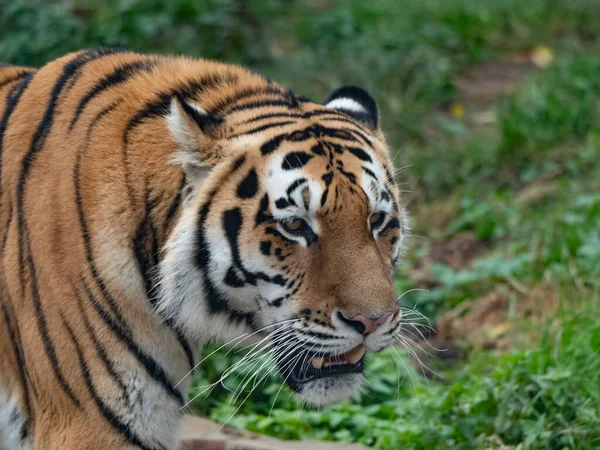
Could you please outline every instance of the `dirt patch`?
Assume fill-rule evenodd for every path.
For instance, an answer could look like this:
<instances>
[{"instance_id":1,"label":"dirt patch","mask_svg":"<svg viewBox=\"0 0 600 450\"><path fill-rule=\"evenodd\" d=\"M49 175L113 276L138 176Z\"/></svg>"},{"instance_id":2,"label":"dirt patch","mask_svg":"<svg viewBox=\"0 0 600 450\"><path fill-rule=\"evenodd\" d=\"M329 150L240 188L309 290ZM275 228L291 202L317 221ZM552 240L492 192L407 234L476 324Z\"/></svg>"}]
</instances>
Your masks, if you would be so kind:
<instances>
[{"instance_id":1,"label":"dirt patch","mask_svg":"<svg viewBox=\"0 0 600 450\"><path fill-rule=\"evenodd\" d=\"M476 237L473 233L465 232L456 235L447 241L439 242L435 242L430 245L429 256L432 262L444 264L455 270L459 270L467 268L473 260L480 252L480 250L483 245Z\"/></svg>"},{"instance_id":2,"label":"dirt patch","mask_svg":"<svg viewBox=\"0 0 600 450\"><path fill-rule=\"evenodd\" d=\"M480 256L486 248L486 244L478 240L474 234L469 232L465 232L455 235L448 239L433 241L429 246L429 250L427 255L416 262L415 267L407 275L413 282L418 289L429 289L438 286L439 282L431 272L430 268L432 264L443 264L457 271L469 268L476 257Z\"/></svg>"},{"instance_id":3,"label":"dirt patch","mask_svg":"<svg viewBox=\"0 0 600 450\"><path fill-rule=\"evenodd\" d=\"M530 289L519 285L514 287L505 285L500 286L483 297L463 302L450 311L438 317L433 327L434 331L431 337L420 342L421 349L416 354L424 365L429 365L436 359L442 360L457 359L467 355L472 348L506 350L533 341L538 338L539 325L555 314L559 303L555 287L548 283L543 282ZM415 358L413 365L420 366L419 361ZM525 322L532 324L528 327L522 327Z\"/></svg>"}]
</instances>

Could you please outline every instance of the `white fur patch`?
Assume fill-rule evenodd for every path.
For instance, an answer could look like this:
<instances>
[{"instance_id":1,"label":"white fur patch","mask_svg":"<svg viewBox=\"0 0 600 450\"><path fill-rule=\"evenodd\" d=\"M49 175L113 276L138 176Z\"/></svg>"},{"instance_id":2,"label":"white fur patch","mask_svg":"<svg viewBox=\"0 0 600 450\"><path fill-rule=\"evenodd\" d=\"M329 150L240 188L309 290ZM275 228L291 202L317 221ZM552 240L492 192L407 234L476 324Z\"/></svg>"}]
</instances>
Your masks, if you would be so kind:
<instances>
[{"instance_id":1,"label":"white fur patch","mask_svg":"<svg viewBox=\"0 0 600 450\"><path fill-rule=\"evenodd\" d=\"M0 390L0 449L15 450L31 450L31 445L28 439L21 441L21 434L25 421L21 405L15 393L9 394Z\"/></svg>"},{"instance_id":2,"label":"white fur patch","mask_svg":"<svg viewBox=\"0 0 600 450\"><path fill-rule=\"evenodd\" d=\"M364 113L367 112L363 105L353 99L349 98L337 98L324 105L334 109L352 111Z\"/></svg>"}]
</instances>

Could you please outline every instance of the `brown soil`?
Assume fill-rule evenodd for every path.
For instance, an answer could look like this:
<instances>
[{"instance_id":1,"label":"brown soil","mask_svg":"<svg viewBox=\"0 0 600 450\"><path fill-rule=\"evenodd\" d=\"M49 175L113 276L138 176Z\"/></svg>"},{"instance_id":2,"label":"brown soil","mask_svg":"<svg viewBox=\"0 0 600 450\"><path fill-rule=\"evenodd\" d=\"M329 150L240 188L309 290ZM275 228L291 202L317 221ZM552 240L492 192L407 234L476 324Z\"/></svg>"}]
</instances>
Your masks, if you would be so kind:
<instances>
[{"instance_id":1,"label":"brown soil","mask_svg":"<svg viewBox=\"0 0 600 450\"><path fill-rule=\"evenodd\" d=\"M540 324L554 315L558 307L558 299L555 288L551 284L543 282L529 290L517 283L512 286L501 286L482 297L469 301L465 301L452 310L438 317L434 326L433 336L419 343L422 348L417 354L424 365L430 365L434 359L447 360L457 359L467 355L469 350L474 348L506 350L515 347L519 347L537 338ZM531 327L521 327L524 322L530 323ZM412 365L419 366L419 362L415 359Z\"/></svg>"},{"instance_id":2,"label":"brown soil","mask_svg":"<svg viewBox=\"0 0 600 450\"><path fill-rule=\"evenodd\" d=\"M478 240L474 234L469 232L465 232L456 235L448 239L434 241L430 244L428 255L417 262L414 268L407 275L414 283L416 288L421 289L429 289L437 286L439 282L430 271L431 265L436 263L445 265L455 270L462 270L470 267L473 260L482 254L485 249L486 244Z\"/></svg>"}]
</instances>

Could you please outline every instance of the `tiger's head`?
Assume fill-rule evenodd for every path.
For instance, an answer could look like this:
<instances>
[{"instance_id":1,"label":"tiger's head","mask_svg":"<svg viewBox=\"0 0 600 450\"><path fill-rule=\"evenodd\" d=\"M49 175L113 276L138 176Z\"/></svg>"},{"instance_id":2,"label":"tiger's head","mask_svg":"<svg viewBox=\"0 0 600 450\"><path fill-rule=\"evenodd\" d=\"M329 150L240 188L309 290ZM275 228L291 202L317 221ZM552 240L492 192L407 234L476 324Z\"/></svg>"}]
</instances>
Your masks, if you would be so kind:
<instances>
[{"instance_id":1,"label":"tiger's head","mask_svg":"<svg viewBox=\"0 0 600 450\"><path fill-rule=\"evenodd\" d=\"M229 106L222 115L180 98L173 98L166 123L180 150L177 160L183 167L187 179L181 216L168 241L160 266L160 312L168 317L186 334L203 343L212 340L247 343L250 336L272 349L278 368L287 385L307 403L318 405L342 400L357 390L363 381L365 351L379 351L397 341L401 326L401 316L392 277L409 229L394 178L389 152L379 125L377 103L362 89L345 86L333 92L323 106L285 93L286 108Z\"/></svg>"}]
</instances>

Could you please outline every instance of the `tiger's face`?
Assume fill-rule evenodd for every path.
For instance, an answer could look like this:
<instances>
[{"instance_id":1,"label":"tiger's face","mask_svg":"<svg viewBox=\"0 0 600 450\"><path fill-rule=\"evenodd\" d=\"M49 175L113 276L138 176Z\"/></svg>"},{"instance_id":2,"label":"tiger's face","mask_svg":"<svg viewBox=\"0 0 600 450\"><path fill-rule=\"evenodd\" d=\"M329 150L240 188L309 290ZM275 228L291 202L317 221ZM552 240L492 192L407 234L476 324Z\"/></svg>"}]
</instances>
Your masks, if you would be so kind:
<instances>
[{"instance_id":1,"label":"tiger's face","mask_svg":"<svg viewBox=\"0 0 600 450\"><path fill-rule=\"evenodd\" d=\"M161 264L162 310L188 333L204 339L247 341L248 336L259 337L272 351L280 372L287 385L309 404L325 404L341 400L356 391L363 381L365 351L378 351L396 342L402 321L392 278L407 232L407 221L394 180L388 150L378 127L377 107L369 95L356 88L343 88L333 93L325 105L304 103L298 120L227 138L216 139L212 144L229 153L209 169L185 156L180 157L189 180L183 214L168 243L165 257ZM244 130L243 124L259 121L254 117L211 119L205 130L206 111L174 101L168 121L173 135L182 148L194 149L206 144L206 135L223 126ZM202 137L189 129L198 124Z\"/></svg>"}]
</instances>

